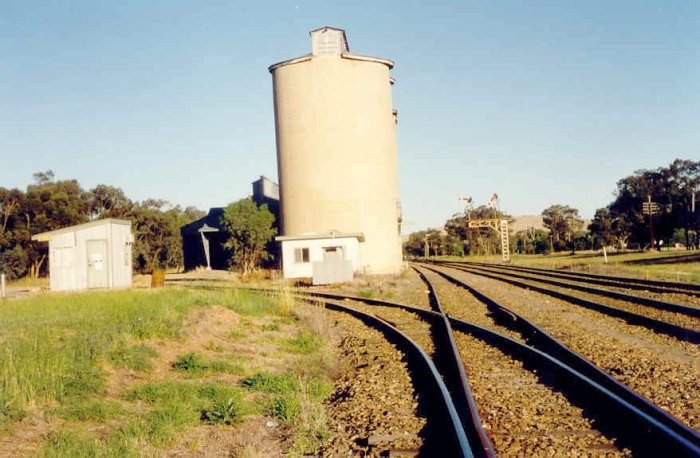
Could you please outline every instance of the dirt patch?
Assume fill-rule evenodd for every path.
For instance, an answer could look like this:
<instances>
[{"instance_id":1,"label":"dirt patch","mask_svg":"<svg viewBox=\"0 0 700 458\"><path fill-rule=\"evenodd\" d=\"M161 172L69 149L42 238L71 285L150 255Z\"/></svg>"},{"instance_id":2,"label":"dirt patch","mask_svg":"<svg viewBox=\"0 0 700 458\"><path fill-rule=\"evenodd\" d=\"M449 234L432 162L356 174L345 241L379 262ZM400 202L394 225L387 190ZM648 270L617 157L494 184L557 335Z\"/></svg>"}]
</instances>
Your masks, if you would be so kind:
<instances>
[{"instance_id":1,"label":"dirt patch","mask_svg":"<svg viewBox=\"0 0 700 458\"><path fill-rule=\"evenodd\" d=\"M0 429L0 456L6 457L17 456L26 456L37 452L44 446L46 437L50 432L55 430L58 422L40 415L35 415L27 419L16 424L4 435Z\"/></svg>"},{"instance_id":2,"label":"dirt patch","mask_svg":"<svg viewBox=\"0 0 700 458\"><path fill-rule=\"evenodd\" d=\"M183 337L188 340L190 344L195 346L204 344L208 342L212 339L225 339L232 327L240 323L240 318L239 314L229 309L224 308L218 305L198 308L191 312L185 321L183 328Z\"/></svg>"},{"instance_id":3,"label":"dirt patch","mask_svg":"<svg viewBox=\"0 0 700 458\"><path fill-rule=\"evenodd\" d=\"M279 426L268 428L267 423L270 419L263 417L256 417L247 419L243 424L236 426L201 426L191 429L186 433L178 446L170 449L159 451L159 455L170 457L243 457L247 458L266 457L279 457L283 455L282 451Z\"/></svg>"}]
</instances>

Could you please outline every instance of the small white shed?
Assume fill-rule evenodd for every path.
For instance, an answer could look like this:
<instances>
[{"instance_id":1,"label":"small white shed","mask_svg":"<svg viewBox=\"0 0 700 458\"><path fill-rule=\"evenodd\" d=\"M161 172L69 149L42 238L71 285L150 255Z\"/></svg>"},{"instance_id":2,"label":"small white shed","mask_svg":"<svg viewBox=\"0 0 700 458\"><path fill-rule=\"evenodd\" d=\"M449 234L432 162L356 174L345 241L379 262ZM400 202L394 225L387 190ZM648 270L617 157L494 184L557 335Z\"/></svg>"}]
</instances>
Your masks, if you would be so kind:
<instances>
[{"instance_id":1,"label":"small white shed","mask_svg":"<svg viewBox=\"0 0 700 458\"><path fill-rule=\"evenodd\" d=\"M342 233L335 231L331 232L304 234L293 236L278 236L275 240L281 243L283 271L284 278L313 278L315 284L326 284L347 281L352 281L353 274L361 268L360 243L365 241L364 235L360 233Z\"/></svg>"},{"instance_id":2,"label":"small white shed","mask_svg":"<svg viewBox=\"0 0 700 458\"><path fill-rule=\"evenodd\" d=\"M132 284L132 251L134 240L131 228L131 221L115 219L105 219L83 224L64 228L31 236L34 241L47 241L49 245L49 268L50 290L55 291L71 291L92 288L129 288Z\"/></svg>"}]
</instances>

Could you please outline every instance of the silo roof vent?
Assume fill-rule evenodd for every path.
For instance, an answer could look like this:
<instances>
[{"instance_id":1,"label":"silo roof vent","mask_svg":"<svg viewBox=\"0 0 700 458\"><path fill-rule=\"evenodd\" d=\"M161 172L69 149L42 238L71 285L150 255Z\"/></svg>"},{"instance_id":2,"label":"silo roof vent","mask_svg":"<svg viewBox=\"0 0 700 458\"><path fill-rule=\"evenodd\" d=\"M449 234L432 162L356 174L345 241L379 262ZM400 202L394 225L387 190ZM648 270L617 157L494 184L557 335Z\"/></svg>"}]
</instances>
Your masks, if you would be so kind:
<instances>
[{"instance_id":1,"label":"silo roof vent","mask_svg":"<svg viewBox=\"0 0 700 458\"><path fill-rule=\"evenodd\" d=\"M338 55L348 53L349 49L346 36L345 31L341 29L330 27L323 27L310 32L312 44L312 55Z\"/></svg>"}]
</instances>

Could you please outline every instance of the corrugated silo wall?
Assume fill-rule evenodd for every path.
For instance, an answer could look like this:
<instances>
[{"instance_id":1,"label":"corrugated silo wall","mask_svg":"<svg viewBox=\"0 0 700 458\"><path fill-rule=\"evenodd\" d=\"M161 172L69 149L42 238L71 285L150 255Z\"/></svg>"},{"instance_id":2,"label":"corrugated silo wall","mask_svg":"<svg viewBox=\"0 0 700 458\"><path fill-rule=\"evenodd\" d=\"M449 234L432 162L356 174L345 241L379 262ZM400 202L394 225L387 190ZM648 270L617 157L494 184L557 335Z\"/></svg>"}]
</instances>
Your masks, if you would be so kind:
<instances>
[{"instance_id":1,"label":"corrugated silo wall","mask_svg":"<svg viewBox=\"0 0 700 458\"><path fill-rule=\"evenodd\" d=\"M362 264L368 273L395 273L401 270L401 253L397 203L398 197L396 135L392 101L389 66L381 61L359 60L334 55L314 57L280 65L272 70L273 75L279 180L281 199L282 235L290 235L335 230L343 232L363 232L367 241L361 245Z\"/></svg>"}]
</instances>

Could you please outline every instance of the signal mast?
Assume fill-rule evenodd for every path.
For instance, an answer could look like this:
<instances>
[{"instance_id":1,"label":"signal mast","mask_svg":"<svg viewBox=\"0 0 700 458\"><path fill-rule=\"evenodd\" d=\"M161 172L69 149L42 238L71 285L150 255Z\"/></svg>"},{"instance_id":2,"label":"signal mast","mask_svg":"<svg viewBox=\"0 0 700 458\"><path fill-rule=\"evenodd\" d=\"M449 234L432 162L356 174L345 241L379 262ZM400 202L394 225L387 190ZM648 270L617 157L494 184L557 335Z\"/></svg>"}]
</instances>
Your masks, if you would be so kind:
<instances>
[{"instance_id":1,"label":"signal mast","mask_svg":"<svg viewBox=\"0 0 700 458\"><path fill-rule=\"evenodd\" d=\"M483 228L486 227L494 230L499 235L501 243L502 259L504 263L510 262L509 236L508 219L499 218L499 199L495 192L487 203L487 207L493 208L493 218L481 219L471 219L471 213L473 209L473 201L471 197L463 197L458 200L466 202L465 213L467 217L467 229Z\"/></svg>"}]
</instances>

